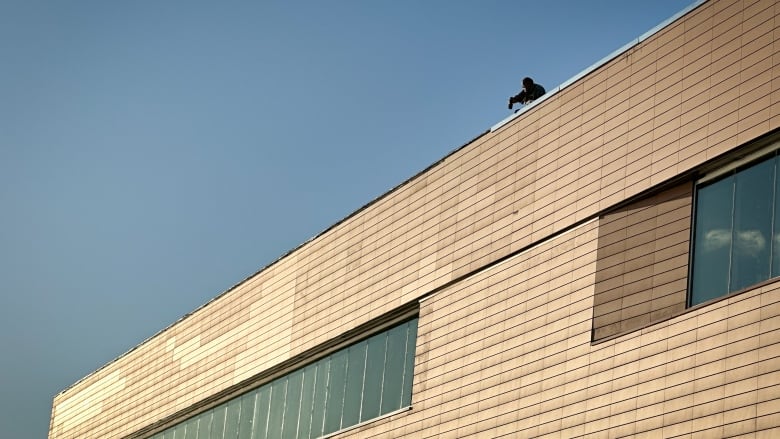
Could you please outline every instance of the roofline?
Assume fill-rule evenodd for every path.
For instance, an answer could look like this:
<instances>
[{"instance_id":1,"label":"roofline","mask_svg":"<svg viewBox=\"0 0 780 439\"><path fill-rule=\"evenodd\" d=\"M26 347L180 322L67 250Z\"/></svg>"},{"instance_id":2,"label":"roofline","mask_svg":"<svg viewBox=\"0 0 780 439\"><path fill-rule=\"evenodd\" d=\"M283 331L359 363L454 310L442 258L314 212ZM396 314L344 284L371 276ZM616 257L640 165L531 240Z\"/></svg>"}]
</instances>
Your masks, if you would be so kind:
<instances>
[{"instance_id":1,"label":"roofline","mask_svg":"<svg viewBox=\"0 0 780 439\"><path fill-rule=\"evenodd\" d=\"M708 0L695 0L693 3L676 14L657 25L637 38L631 41L582 71L547 93L491 127L489 131L494 132L537 105L571 85L578 80L586 76L629 50L654 35Z\"/></svg>"},{"instance_id":2,"label":"roofline","mask_svg":"<svg viewBox=\"0 0 780 439\"><path fill-rule=\"evenodd\" d=\"M499 129L536 106L617 57L654 35L694 9L706 2L708 0L695 0L692 4L654 27L574 76L533 102L499 122L459 147L453 150L440 159L381 195L375 198L337 222L297 246L286 252L270 263L264 266L192 311L186 314L130 349L57 393L55 398L67 392L79 384L115 363L147 343L227 294L254 277L271 267L316 239L332 230L371 206L405 186L438 165L483 136Z\"/></svg>"}]
</instances>

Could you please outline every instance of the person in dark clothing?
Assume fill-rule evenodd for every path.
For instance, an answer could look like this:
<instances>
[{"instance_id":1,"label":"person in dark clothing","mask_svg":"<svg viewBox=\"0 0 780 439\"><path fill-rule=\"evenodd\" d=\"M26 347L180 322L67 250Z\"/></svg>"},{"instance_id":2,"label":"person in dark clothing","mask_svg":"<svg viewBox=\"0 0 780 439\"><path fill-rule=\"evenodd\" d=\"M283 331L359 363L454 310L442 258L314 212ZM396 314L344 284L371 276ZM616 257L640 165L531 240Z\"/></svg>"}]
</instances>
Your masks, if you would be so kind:
<instances>
[{"instance_id":1,"label":"person in dark clothing","mask_svg":"<svg viewBox=\"0 0 780 439\"><path fill-rule=\"evenodd\" d=\"M525 77L522 81L523 90L518 94L509 98L509 103L508 108L512 109L514 103L527 104L537 99L546 93L543 86L537 84L529 77Z\"/></svg>"}]
</instances>

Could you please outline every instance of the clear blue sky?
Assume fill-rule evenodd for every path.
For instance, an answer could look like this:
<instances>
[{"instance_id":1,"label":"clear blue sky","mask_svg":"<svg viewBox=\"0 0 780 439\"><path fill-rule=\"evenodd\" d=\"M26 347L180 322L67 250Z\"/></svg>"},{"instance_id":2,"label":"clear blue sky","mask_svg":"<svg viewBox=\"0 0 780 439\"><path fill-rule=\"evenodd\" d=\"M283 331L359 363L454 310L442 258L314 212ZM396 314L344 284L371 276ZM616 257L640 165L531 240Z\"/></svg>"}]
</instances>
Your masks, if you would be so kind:
<instances>
[{"instance_id":1,"label":"clear blue sky","mask_svg":"<svg viewBox=\"0 0 780 439\"><path fill-rule=\"evenodd\" d=\"M506 99L519 91L522 76L531 76L550 90L686 7L694 0L486 1L421 0L241 1L73 1L1 0L0 5L0 343L0 438L45 438L54 395L449 153L510 114Z\"/></svg>"}]
</instances>

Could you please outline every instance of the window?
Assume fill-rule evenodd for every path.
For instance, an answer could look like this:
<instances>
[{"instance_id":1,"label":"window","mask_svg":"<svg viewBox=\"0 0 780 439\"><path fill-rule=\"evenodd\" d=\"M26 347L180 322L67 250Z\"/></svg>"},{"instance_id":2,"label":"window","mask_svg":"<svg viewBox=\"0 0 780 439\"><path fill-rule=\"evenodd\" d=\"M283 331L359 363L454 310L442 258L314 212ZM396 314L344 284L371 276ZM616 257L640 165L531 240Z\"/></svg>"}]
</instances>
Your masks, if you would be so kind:
<instances>
[{"instance_id":1,"label":"window","mask_svg":"<svg viewBox=\"0 0 780 439\"><path fill-rule=\"evenodd\" d=\"M697 186L692 263L690 305L695 305L742 289L780 275L780 225L776 219L780 210L780 191L778 175L779 158L776 152L771 155L743 167L738 167L716 180Z\"/></svg>"},{"instance_id":2,"label":"window","mask_svg":"<svg viewBox=\"0 0 780 439\"><path fill-rule=\"evenodd\" d=\"M328 356L215 407L153 436L152 439L290 439L317 438L352 426L411 405L411 391L418 319L415 318L333 353Z\"/></svg>"}]
</instances>

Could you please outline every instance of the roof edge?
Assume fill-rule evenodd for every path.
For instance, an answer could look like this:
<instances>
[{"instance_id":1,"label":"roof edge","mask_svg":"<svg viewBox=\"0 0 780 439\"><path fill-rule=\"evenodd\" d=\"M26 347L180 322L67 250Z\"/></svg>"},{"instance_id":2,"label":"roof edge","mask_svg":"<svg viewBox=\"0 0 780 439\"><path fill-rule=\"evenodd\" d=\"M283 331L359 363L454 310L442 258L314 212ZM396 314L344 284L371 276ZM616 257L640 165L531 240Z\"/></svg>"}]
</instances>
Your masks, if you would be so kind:
<instances>
[{"instance_id":1,"label":"roof edge","mask_svg":"<svg viewBox=\"0 0 780 439\"><path fill-rule=\"evenodd\" d=\"M493 132L499 129L540 103L575 83L575 82L584 77L643 42L671 24L707 1L708 0L695 0L692 4L662 22L640 36L619 48L574 76L536 100L491 127L489 131Z\"/></svg>"},{"instance_id":2,"label":"roof edge","mask_svg":"<svg viewBox=\"0 0 780 439\"><path fill-rule=\"evenodd\" d=\"M195 309L189 312L107 363L53 395L55 399L71 390L83 382L140 348L151 340L161 335L207 306L218 300L249 280L278 263L293 253L342 224L381 200L399 190L419 177L482 137L499 129L536 106L617 57L649 38L701 5L708 0L695 0L692 4L672 16L641 35L574 76L530 104L525 106L514 114L504 119L462 145L452 150L440 159L426 167L401 183L373 199L348 215L285 253Z\"/></svg>"}]
</instances>

